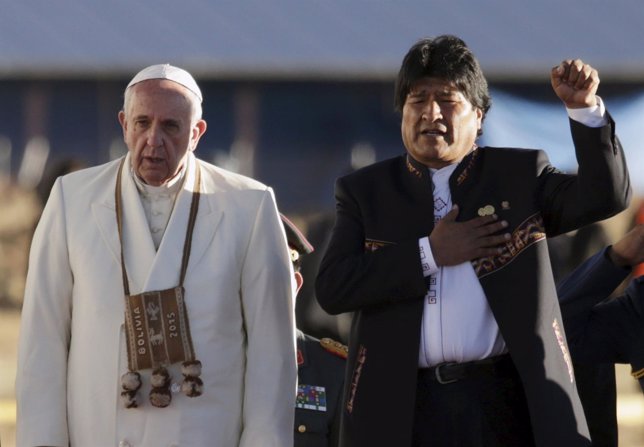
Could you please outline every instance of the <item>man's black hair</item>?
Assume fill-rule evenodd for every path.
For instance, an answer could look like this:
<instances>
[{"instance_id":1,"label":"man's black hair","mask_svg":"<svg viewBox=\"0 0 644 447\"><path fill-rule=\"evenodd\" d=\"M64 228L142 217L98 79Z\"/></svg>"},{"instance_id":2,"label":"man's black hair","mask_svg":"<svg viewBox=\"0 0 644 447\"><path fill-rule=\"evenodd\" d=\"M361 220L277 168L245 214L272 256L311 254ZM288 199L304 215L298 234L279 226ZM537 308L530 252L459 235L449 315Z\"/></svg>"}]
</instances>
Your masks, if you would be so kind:
<instances>
[{"instance_id":1,"label":"man's black hair","mask_svg":"<svg viewBox=\"0 0 644 447\"><path fill-rule=\"evenodd\" d=\"M453 82L471 104L482 111L484 118L491 105L487 82L483 74L478 61L462 39L452 35L442 35L437 37L422 39L412 46L404 58L396 80L395 89L394 106L396 111L401 113L412 84L419 79L426 77L434 77Z\"/></svg>"}]
</instances>

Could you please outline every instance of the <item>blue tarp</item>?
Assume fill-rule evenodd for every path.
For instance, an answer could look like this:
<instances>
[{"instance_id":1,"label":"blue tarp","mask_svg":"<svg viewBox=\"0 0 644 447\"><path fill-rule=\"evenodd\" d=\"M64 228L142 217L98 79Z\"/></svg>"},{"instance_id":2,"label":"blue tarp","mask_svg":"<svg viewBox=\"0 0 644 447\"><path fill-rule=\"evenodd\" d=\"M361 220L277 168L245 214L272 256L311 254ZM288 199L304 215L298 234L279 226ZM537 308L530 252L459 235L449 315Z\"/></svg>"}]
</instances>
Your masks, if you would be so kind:
<instances>
[{"instance_id":1,"label":"blue tarp","mask_svg":"<svg viewBox=\"0 0 644 447\"><path fill-rule=\"evenodd\" d=\"M517 144L527 148L537 148L546 150L553 165L565 171L574 172L577 166L565 109L559 102L547 104L524 99L498 90L492 91L493 105L485 121L482 143L491 146L505 146ZM641 142L644 125L644 90L638 94L625 97L604 97L604 103L616 122L616 130L625 151L634 189L639 194L644 193L644 149Z\"/></svg>"}]
</instances>

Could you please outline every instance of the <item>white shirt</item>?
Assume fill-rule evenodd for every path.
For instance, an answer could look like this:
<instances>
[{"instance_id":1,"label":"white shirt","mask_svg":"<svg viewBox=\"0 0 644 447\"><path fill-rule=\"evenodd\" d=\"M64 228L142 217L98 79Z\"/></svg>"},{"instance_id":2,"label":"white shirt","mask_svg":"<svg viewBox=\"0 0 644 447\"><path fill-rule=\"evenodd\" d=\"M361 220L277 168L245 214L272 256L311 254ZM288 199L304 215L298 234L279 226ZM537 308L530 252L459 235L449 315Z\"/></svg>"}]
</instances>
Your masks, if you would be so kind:
<instances>
[{"instance_id":1,"label":"white shirt","mask_svg":"<svg viewBox=\"0 0 644 447\"><path fill-rule=\"evenodd\" d=\"M185 165L180 172L168 182L160 186L153 186L146 184L131 170L130 171L134 179L145 213L155 248L158 250L172 212L177 195L182 186L185 170Z\"/></svg>"},{"instance_id":2,"label":"white shirt","mask_svg":"<svg viewBox=\"0 0 644 447\"><path fill-rule=\"evenodd\" d=\"M425 299L421 329L419 360L419 367L430 367L443 362L464 362L481 359L501 354L508 350L490 308L485 294L470 262L466 262L455 266L437 266L427 236L418 240L424 276L429 279L429 287ZM452 207L449 178L459 163L455 163L438 170L431 169L432 175L435 220L440 220ZM594 107L567 110L570 118L590 127L601 127L607 123L603 101L597 96L598 104Z\"/></svg>"}]
</instances>

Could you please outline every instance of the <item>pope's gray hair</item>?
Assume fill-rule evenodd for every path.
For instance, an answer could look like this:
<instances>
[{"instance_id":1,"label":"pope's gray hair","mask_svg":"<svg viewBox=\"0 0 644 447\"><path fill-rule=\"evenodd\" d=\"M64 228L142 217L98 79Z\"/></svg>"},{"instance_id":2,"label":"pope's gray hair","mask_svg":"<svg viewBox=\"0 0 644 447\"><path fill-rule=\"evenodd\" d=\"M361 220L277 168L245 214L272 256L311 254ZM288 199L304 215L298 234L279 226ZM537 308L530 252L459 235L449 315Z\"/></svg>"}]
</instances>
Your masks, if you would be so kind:
<instances>
[{"instance_id":1,"label":"pope's gray hair","mask_svg":"<svg viewBox=\"0 0 644 447\"><path fill-rule=\"evenodd\" d=\"M197 95L189 89L184 87L184 91L186 92L186 96L191 104L192 112L192 117L193 123L203 118L202 117L203 111L201 101ZM122 111L127 115L128 109L129 104L131 100L133 88L139 84L135 84L125 90L124 94L124 98Z\"/></svg>"}]
</instances>

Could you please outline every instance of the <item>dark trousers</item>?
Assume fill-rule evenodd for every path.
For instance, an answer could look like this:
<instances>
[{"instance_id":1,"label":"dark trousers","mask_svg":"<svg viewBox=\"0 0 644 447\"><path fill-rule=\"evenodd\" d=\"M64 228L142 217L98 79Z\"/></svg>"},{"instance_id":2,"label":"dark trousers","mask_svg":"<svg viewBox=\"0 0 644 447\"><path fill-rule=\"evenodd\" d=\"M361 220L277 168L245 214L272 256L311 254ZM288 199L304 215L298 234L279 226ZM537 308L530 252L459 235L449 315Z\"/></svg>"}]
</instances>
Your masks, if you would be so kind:
<instances>
[{"instance_id":1,"label":"dark trousers","mask_svg":"<svg viewBox=\"0 0 644 447\"><path fill-rule=\"evenodd\" d=\"M468 363L467 373L454 382L442 384L437 378L434 369L419 370L418 378L412 447L527 447L534 446L534 442L525 395L518 375L508 355L504 355L492 368L484 367L477 373L477 362Z\"/></svg>"}]
</instances>

